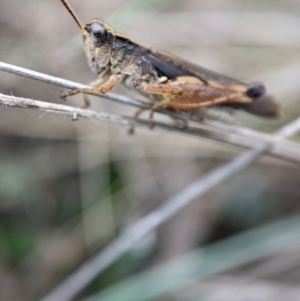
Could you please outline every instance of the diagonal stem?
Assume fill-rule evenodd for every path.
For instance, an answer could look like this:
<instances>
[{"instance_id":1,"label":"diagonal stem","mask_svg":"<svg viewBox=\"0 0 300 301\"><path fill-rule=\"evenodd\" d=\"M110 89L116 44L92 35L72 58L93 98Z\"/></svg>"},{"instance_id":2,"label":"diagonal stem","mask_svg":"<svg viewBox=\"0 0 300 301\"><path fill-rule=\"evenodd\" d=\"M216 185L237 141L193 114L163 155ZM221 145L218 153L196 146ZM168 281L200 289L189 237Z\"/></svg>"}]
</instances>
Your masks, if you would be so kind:
<instances>
[{"instance_id":1,"label":"diagonal stem","mask_svg":"<svg viewBox=\"0 0 300 301\"><path fill-rule=\"evenodd\" d=\"M173 197L167 200L158 208L139 220L129 229L104 248L96 255L90 259L64 281L52 292L40 301L70 301L92 281L97 276L128 251L140 240L157 228L159 226L167 221L193 201L215 186L249 165L261 156L265 152L272 147L272 142L258 144L255 148L242 154L228 163L210 172L205 176L191 184L185 189ZM300 118L285 126L275 133L277 140L294 135L300 130Z\"/></svg>"}]
</instances>

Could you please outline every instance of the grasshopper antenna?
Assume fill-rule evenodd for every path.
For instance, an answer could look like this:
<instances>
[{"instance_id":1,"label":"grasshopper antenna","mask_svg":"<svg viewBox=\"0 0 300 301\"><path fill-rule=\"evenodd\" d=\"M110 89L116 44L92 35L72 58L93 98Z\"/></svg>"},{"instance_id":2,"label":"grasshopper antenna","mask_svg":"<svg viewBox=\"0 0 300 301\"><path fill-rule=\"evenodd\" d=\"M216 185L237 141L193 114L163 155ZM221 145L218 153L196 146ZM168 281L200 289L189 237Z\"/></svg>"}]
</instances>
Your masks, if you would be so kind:
<instances>
[{"instance_id":1,"label":"grasshopper antenna","mask_svg":"<svg viewBox=\"0 0 300 301\"><path fill-rule=\"evenodd\" d=\"M86 30L84 25L78 17L68 1L66 0L61 0L62 3L69 12L79 27L82 32L82 33L86 33Z\"/></svg>"}]
</instances>

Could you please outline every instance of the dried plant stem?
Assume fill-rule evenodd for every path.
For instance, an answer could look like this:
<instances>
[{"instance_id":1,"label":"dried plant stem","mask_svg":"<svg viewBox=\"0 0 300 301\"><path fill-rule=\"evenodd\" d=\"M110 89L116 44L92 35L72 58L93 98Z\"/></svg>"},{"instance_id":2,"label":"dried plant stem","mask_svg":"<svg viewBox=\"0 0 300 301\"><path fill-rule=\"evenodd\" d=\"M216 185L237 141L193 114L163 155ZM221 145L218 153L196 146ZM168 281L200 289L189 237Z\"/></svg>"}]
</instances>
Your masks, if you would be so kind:
<instances>
[{"instance_id":1,"label":"dried plant stem","mask_svg":"<svg viewBox=\"0 0 300 301\"><path fill-rule=\"evenodd\" d=\"M6 95L0 93L0 105L7 107L15 107L31 109L61 114L72 118L77 117L86 118L93 121L101 121L119 125L125 127L130 128L133 126L139 128L139 127L148 128L151 124L151 120L137 119L130 117L126 117L111 113L106 112L83 109L60 104L50 103L41 101ZM156 122L155 130L166 131L166 132L179 133L195 137L203 138L238 146L246 148L253 148L259 142L269 142L269 139L258 140L250 139L246 137L240 137L231 133L225 134L221 132L213 131L209 128L203 127L182 127L174 123ZM274 143L274 146L268 150L268 153L273 156L286 160L300 163L300 147L295 143L285 141L278 143Z\"/></svg>"}]
</instances>

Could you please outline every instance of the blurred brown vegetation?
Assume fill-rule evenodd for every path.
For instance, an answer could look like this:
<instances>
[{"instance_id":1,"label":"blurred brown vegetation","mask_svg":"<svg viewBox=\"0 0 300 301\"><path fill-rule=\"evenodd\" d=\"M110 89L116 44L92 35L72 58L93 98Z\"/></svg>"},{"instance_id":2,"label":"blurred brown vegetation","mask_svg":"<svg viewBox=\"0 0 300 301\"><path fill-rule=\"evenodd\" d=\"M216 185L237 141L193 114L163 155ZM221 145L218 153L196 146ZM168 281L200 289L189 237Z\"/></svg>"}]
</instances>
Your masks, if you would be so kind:
<instances>
[{"instance_id":1,"label":"blurred brown vegetation","mask_svg":"<svg viewBox=\"0 0 300 301\"><path fill-rule=\"evenodd\" d=\"M124 128L82 120L73 122L60 116L26 110L0 108L0 300L37 300L130 224L196 179L240 153L238 148L198 139L146 130L138 130L134 136L129 136ZM95 17L101 17L111 22L116 29L136 39L142 40L186 58L211 69L248 81L264 81L271 92L279 97L283 107L283 116L277 121L265 120L240 113L237 123L261 131L271 132L299 116L300 74L300 2L295 0L280 1L238 0L214 1L174 0L157 12L154 6L151 13L131 8L131 1L70 0L81 19L86 22ZM195 248L272 220L283 218L300 211L299 167L280 160L264 158L208 193L179 214L98 278L86 292L96 291L154 263L158 263L180 255ZM0 60L12 64L87 84L95 78L87 64L76 25L58 0L28 0L24 2L17 0L0 0ZM60 88L1 72L0 89L1 93L59 103ZM243 269L242 273L247 276L259 266L265 266L268 271L266 279L298 285L300 280L300 262L297 256L282 255L283 267L288 266L290 258L295 258L292 267L278 271L272 269L274 260L267 260ZM131 116L135 109L94 97L93 108ZM68 99L68 105L81 106L81 96ZM136 96L119 86L115 92Z\"/></svg>"}]
</instances>

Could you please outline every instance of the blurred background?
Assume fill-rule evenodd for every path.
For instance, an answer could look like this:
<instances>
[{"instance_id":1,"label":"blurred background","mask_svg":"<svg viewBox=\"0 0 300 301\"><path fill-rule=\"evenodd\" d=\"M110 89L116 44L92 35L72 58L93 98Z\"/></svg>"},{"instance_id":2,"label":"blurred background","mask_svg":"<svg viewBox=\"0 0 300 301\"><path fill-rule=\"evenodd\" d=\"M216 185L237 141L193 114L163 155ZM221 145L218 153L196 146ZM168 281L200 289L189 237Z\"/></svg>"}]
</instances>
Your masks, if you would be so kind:
<instances>
[{"instance_id":1,"label":"blurred background","mask_svg":"<svg viewBox=\"0 0 300 301\"><path fill-rule=\"evenodd\" d=\"M0 108L0 301L39 300L89 258L140 217L150 212L165 200L183 189L190 183L238 155L243 150L211 141L148 130L137 130L131 137L124 128L81 119L75 122L61 116L31 110ZM300 113L300 2L296 0L215 0L111 0L69 0L84 23L95 17L102 17L117 30L135 39L145 41L157 47L174 53L203 66L247 82L263 81L271 93L277 96L283 106L283 114L279 120L268 120L239 113L236 124L264 132L272 132L296 118ZM287 219L300 211L300 171L297 165L280 160L265 157L206 194L164 225L101 275L80 295L79 299L95 293L136 273L161 264L187 253L251 229L257 229L269 223ZM87 64L78 27L58 0L0 0L0 61L86 84L96 79ZM251 299L249 293L270 285L275 288L278 296L285 296L287 285L295 290L300 282L300 248L292 248L288 251L227 272L222 279L211 277L208 283L194 282L192 287L160 296L158 300L275 300L274 296L266 296L262 293ZM59 103L60 88L47 84L1 72L0 93ZM92 109L132 116L136 109L98 98L92 98ZM240 284L238 280L251 278L248 290L242 290L240 298L235 295ZM67 105L82 106L82 98L78 96L67 100ZM113 92L139 97L121 86ZM228 293L213 295L222 288ZM229 295L230 287L235 293Z\"/></svg>"}]
</instances>

